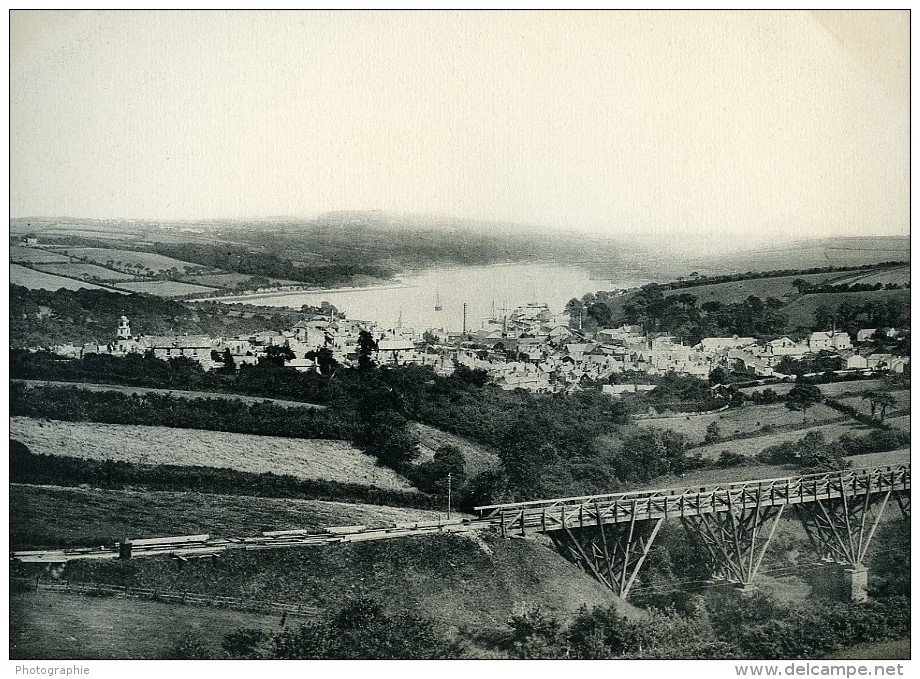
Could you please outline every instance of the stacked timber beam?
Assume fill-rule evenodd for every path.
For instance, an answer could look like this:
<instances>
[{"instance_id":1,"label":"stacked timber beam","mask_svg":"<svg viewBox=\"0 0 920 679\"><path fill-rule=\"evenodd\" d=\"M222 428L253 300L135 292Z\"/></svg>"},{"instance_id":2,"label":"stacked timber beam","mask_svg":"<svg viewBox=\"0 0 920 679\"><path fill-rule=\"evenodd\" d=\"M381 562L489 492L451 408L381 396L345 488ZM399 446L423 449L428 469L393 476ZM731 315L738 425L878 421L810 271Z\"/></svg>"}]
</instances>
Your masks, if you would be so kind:
<instances>
[{"instance_id":1,"label":"stacked timber beam","mask_svg":"<svg viewBox=\"0 0 920 679\"><path fill-rule=\"evenodd\" d=\"M11 558L24 563L65 563L72 560L132 558L165 555L182 560L190 558L216 557L229 550L259 550L334 544L443 533L454 533L474 530L470 520L456 519L448 521L437 521L396 524L383 528L368 528L364 526L330 527L319 533L303 529L264 532L259 536L236 538L213 538L208 534L132 540L127 540L112 547L22 551L12 552Z\"/></svg>"}]
</instances>

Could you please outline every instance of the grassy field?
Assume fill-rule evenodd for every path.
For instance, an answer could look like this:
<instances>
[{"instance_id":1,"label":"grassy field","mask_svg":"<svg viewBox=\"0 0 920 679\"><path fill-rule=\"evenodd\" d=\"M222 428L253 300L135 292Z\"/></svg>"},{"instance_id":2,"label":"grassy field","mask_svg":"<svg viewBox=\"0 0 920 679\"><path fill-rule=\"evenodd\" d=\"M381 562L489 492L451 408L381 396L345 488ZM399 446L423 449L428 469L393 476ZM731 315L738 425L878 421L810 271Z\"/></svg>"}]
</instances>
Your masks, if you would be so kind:
<instances>
[{"instance_id":1,"label":"grassy field","mask_svg":"<svg viewBox=\"0 0 920 679\"><path fill-rule=\"evenodd\" d=\"M241 283L247 283L254 277L248 274L232 273L214 273L189 276L184 281L194 284L219 288L234 288ZM304 283L280 279L268 278L270 286L302 285Z\"/></svg>"},{"instance_id":2,"label":"grassy field","mask_svg":"<svg viewBox=\"0 0 920 679\"><path fill-rule=\"evenodd\" d=\"M115 241L112 245L124 245L128 243L140 240L142 234L138 233L128 233L117 230L107 231L95 229L75 228L51 228L41 232L41 236L54 237L83 238L92 240Z\"/></svg>"},{"instance_id":3,"label":"grassy field","mask_svg":"<svg viewBox=\"0 0 920 679\"><path fill-rule=\"evenodd\" d=\"M887 391L885 392L890 395L894 400L894 404L888 408L887 413L893 416L909 413L910 407L910 390L897 390ZM869 401L861 396L849 396L838 400L845 404L851 406L867 416L871 415L871 405ZM876 415L880 414L877 408Z\"/></svg>"},{"instance_id":4,"label":"grassy field","mask_svg":"<svg viewBox=\"0 0 920 679\"><path fill-rule=\"evenodd\" d=\"M886 422L895 429L910 432L910 415L905 415L892 418L886 418Z\"/></svg>"},{"instance_id":5,"label":"grassy field","mask_svg":"<svg viewBox=\"0 0 920 679\"><path fill-rule=\"evenodd\" d=\"M107 281L126 281L135 279L133 275L114 271L110 269L93 264L89 264L82 262L67 262L65 263L57 263L37 264L36 268L50 274L66 276L83 280L92 279Z\"/></svg>"},{"instance_id":6,"label":"grassy field","mask_svg":"<svg viewBox=\"0 0 920 679\"><path fill-rule=\"evenodd\" d=\"M706 459L716 459L724 449L750 457L762 451L766 447L789 441L801 440L809 431L819 431L823 433L826 441L831 441L845 434L861 435L871 431L868 427L849 420L845 422L821 425L792 431L766 435L748 439L741 439L711 444L691 449L692 454L700 453Z\"/></svg>"},{"instance_id":7,"label":"grassy field","mask_svg":"<svg viewBox=\"0 0 920 679\"><path fill-rule=\"evenodd\" d=\"M763 464L756 462L750 462L744 465L736 467L694 470L681 475L666 475L637 485L631 490L642 490L701 486L710 486L714 484L727 483L761 479L780 478L799 475L798 470L792 466ZM853 456L846 458L855 467L886 466L910 463L910 449L902 449L894 451Z\"/></svg>"},{"instance_id":8,"label":"grassy field","mask_svg":"<svg viewBox=\"0 0 920 679\"><path fill-rule=\"evenodd\" d=\"M105 289L101 286L77 280L34 270L15 263L10 263L10 283L35 290L40 289L54 291L63 288L68 290L87 289ZM109 290L113 292L120 292L115 290Z\"/></svg>"},{"instance_id":9,"label":"grassy field","mask_svg":"<svg viewBox=\"0 0 920 679\"><path fill-rule=\"evenodd\" d=\"M101 384L93 384L38 380L27 380L15 379L10 381L29 386L64 386L75 387L89 391L98 392L114 391L131 395L136 394L151 394L170 395L175 397L192 399L196 398L238 400L247 403L262 403L267 401L276 405L288 407L310 407L323 409L327 406L302 402L214 392L191 391Z\"/></svg>"},{"instance_id":10,"label":"grassy field","mask_svg":"<svg viewBox=\"0 0 920 679\"><path fill-rule=\"evenodd\" d=\"M669 429L688 435L692 444L702 443L705 437L707 427L714 422L719 428L722 437L757 432L768 426L779 428L784 427L802 428L840 419L841 413L825 405L815 405L807 411L807 422L803 423L802 412L789 411L783 404L757 405L748 404L741 408L708 415L671 417L637 420L638 424L662 430Z\"/></svg>"},{"instance_id":11,"label":"grassy field","mask_svg":"<svg viewBox=\"0 0 920 679\"><path fill-rule=\"evenodd\" d=\"M181 297L189 295L204 294L215 291L217 288L209 287L174 281L137 281L118 284L120 288L133 292L139 292L164 297Z\"/></svg>"},{"instance_id":12,"label":"grassy field","mask_svg":"<svg viewBox=\"0 0 920 679\"><path fill-rule=\"evenodd\" d=\"M891 466L910 463L910 449L905 448L892 451L850 456L845 458L855 467Z\"/></svg>"},{"instance_id":13,"label":"grassy field","mask_svg":"<svg viewBox=\"0 0 920 679\"><path fill-rule=\"evenodd\" d=\"M55 252L33 247L10 246L10 261L22 263L66 263L72 261L67 257Z\"/></svg>"},{"instance_id":14,"label":"grassy field","mask_svg":"<svg viewBox=\"0 0 920 679\"><path fill-rule=\"evenodd\" d=\"M315 439L295 439L211 431L144 426L39 420L22 417L10 417L10 437L20 441L33 452L102 460L110 459L149 464L195 465L229 468L247 472L285 474L307 479L320 479L376 486L385 489L409 489L410 483L390 469L378 466L373 458L343 441Z\"/></svg>"},{"instance_id":15,"label":"grassy field","mask_svg":"<svg viewBox=\"0 0 920 679\"><path fill-rule=\"evenodd\" d=\"M856 283L873 285L877 283L884 285L891 283L901 285L910 283L910 267L907 266L891 268L869 273L856 273L834 282L837 284L845 284Z\"/></svg>"},{"instance_id":16,"label":"grassy field","mask_svg":"<svg viewBox=\"0 0 920 679\"><path fill-rule=\"evenodd\" d=\"M883 290L867 292L813 294L804 295L783 308L782 312L788 316L788 322L787 327L791 329L800 328L810 328L814 325L815 311L819 306L825 306L831 309L835 309L842 303L848 300L852 302L886 302L893 299L903 302L904 306L909 309L910 301L910 289L900 290Z\"/></svg>"},{"instance_id":17,"label":"grassy field","mask_svg":"<svg viewBox=\"0 0 920 679\"><path fill-rule=\"evenodd\" d=\"M313 500L280 499L179 492L112 490L10 484L10 513L9 524L11 547L15 549L35 549L68 546L110 545L127 537L134 539L207 533L215 537L244 537L270 530L308 529L319 532L327 526L360 525L382 528L393 523L438 519L438 513L432 511Z\"/></svg>"},{"instance_id":18,"label":"grassy field","mask_svg":"<svg viewBox=\"0 0 920 679\"><path fill-rule=\"evenodd\" d=\"M121 271L131 271L139 269L149 269L155 273L176 268L181 274L190 270L204 268L199 265L153 253L138 251L103 248L78 248L67 248L63 252L74 257Z\"/></svg>"},{"instance_id":19,"label":"grassy field","mask_svg":"<svg viewBox=\"0 0 920 679\"><path fill-rule=\"evenodd\" d=\"M899 640L862 644L838 651L825 657L825 659L844 660L896 660L903 659L908 661L911 657L911 648L910 639L899 639Z\"/></svg>"},{"instance_id":20,"label":"grassy field","mask_svg":"<svg viewBox=\"0 0 920 679\"><path fill-rule=\"evenodd\" d=\"M835 398L849 394L859 394L867 391L887 389L885 379L869 379L865 380L842 381L818 385L823 396ZM770 388L779 395L785 395L796 385L792 382L762 386L746 387L739 390L749 396L754 391L763 391Z\"/></svg>"},{"instance_id":21,"label":"grassy field","mask_svg":"<svg viewBox=\"0 0 920 679\"><path fill-rule=\"evenodd\" d=\"M456 447L463 452L466 468L466 474L470 477L487 470L499 469L500 463L497 453L462 437L425 425L417 423L411 423L412 430L419 436L421 453L420 460L424 461L433 457L435 451L444 446L451 445Z\"/></svg>"},{"instance_id":22,"label":"grassy field","mask_svg":"<svg viewBox=\"0 0 920 679\"><path fill-rule=\"evenodd\" d=\"M183 279L186 282L206 286L218 288L235 288L238 284L248 282L253 276L249 274L231 273L212 273L210 274L201 274L188 276Z\"/></svg>"},{"instance_id":23,"label":"grassy field","mask_svg":"<svg viewBox=\"0 0 920 679\"><path fill-rule=\"evenodd\" d=\"M665 292L666 296L686 293L698 297L698 306L709 301L718 301L724 304L742 301L752 295L765 299L770 297L781 298L799 294L792 284L794 280L800 279L816 284L834 280L841 277L841 272L763 278L695 286Z\"/></svg>"},{"instance_id":24,"label":"grassy field","mask_svg":"<svg viewBox=\"0 0 920 679\"><path fill-rule=\"evenodd\" d=\"M146 601L43 592L11 593L10 598L10 658L18 660L37 659L160 659L180 642L190 638L198 639L214 657L220 657L220 644L226 634L241 627L255 627L271 630L280 630L280 617L220 609Z\"/></svg>"},{"instance_id":25,"label":"grassy field","mask_svg":"<svg viewBox=\"0 0 920 679\"><path fill-rule=\"evenodd\" d=\"M730 483L759 479L780 478L794 476L798 473L794 468L782 465L771 465L753 462L741 466L725 468L714 468L693 470L682 475L671 474L659 477L635 486L632 490L649 490L671 488L710 486L715 484Z\"/></svg>"}]
</instances>

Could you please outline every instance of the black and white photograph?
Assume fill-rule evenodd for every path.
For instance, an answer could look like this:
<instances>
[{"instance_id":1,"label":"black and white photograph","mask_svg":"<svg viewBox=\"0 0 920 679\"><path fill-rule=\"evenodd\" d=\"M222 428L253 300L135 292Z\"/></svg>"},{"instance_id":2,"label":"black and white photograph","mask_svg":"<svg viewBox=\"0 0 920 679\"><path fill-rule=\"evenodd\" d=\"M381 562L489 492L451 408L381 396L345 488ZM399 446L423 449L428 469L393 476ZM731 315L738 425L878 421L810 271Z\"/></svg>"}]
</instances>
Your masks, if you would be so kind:
<instances>
[{"instance_id":1,"label":"black and white photograph","mask_svg":"<svg viewBox=\"0 0 920 679\"><path fill-rule=\"evenodd\" d=\"M9 676L131 676L135 669L184 677L219 665L208 661L374 661L381 671L558 672L563 666L526 660L609 660L600 671L669 675L706 667L705 677L908 674L911 656L910 10L9 10ZM329 676L347 663L271 663L276 676ZM250 677L260 666L223 662L219 670Z\"/></svg>"}]
</instances>

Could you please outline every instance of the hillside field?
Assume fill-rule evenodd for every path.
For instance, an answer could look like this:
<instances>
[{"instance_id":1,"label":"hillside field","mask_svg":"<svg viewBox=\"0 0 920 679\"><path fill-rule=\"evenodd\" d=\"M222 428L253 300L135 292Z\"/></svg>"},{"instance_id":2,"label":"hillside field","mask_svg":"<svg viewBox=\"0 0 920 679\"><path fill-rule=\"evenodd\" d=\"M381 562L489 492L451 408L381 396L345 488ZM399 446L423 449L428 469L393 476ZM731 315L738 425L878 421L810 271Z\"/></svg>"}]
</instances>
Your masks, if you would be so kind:
<instances>
[{"instance_id":1,"label":"hillside field","mask_svg":"<svg viewBox=\"0 0 920 679\"><path fill-rule=\"evenodd\" d=\"M720 257L712 264L724 271L771 270L786 269L803 269L822 266L860 266L889 261L910 261L910 241L908 236L868 236L864 237L840 237L806 240L753 249L746 252L729 253Z\"/></svg>"},{"instance_id":2,"label":"hillside field","mask_svg":"<svg viewBox=\"0 0 920 679\"><path fill-rule=\"evenodd\" d=\"M750 460L745 465L723 468L710 468L693 470L680 475L670 474L655 478L643 483L635 484L629 490L655 490L675 488L700 487L710 487L717 484L725 484L752 480L787 477L797 475L797 470L790 466L765 464Z\"/></svg>"},{"instance_id":3,"label":"hillside field","mask_svg":"<svg viewBox=\"0 0 920 679\"><path fill-rule=\"evenodd\" d=\"M181 642L191 637L198 639L216 657L220 657L221 642L226 634L241 627L256 627L275 630L281 629L279 617L230 610L156 602L39 591L11 593L10 598L10 658L20 660L120 659L124 660L159 659Z\"/></svg>"},{"instance_id":4,"label":"hillside field","mask_svg":"<svg viewBox=\"0 0 920 679\"><path fill-rule=\"evenodd\" d=\"M909 414L910 410L910 394L909 390L898 390L896 391L885 391L894 399L894 404L887 409L886 414L886 420L891 416L895 416ZM860 396L850 396L845 398L840 399L841 402L856 409L867 416L871 415L871 406L870 401ZM880 416L880 410L876 409L876 417Z\"/></svg>"},{"instance_id":5,"label":"hillside field","mask_svg":"<svg viewBox=\"0 0 920 679\"><path fill-rule=\"evenodd\" d=\"M66 263L71 261L70 258L55 252L34 247L16 246L10 246L10 261L13 262L32 264L37 263Z\"/></svg>"},{"instance_id":6,"label":"hillside field","mask_svg":"<svg viewBox=\"0 0 920 679\"><path fill-rule=\"evenodd\" d=\"M686 293L698 297L698 307L706 302L717 301L725 304L743 301L752 295L765 299L772 297L780 299L797 294L797 289L792 285L793 281L800 279L813 283L833 282L843 274L839 272L827 272L829 273L795 275L776 277L769 277L696 286L671 290L663 293L667 296Z\"/></svg>"},{"instance_id":7,"label":"hillside field","mask_svg":"<svg viewBox=\"0 0 920 679\"><path fill-rule=\"evenodd\" d=\"M65 263L44 263L36 264L35 268L50 274L66 276L83 280L97 279L107 281L126 281L135 279L133 275L115 271L98 265L81 262L70 261Z\"/></svg>"},{"instance_id":8,"label":"hillside field","mask_svg":"<svg viewBox=\"0 0 920 679\"><path fill-rule=\"evenodd\" d=\"M874 390L887 390L885 378L858 380L835 382L817 385L824 397L838 398L847 395L855 395ZM740 391L748 396L755 391L770 389L782 396L786 394L795 386L794 382L784 382L786 383L771 384L760 386L740 388Z\"/></svg>"},{"instance_id":9,"label":"hillside field","mask_svg":"<svg viewBox=\"0 0 920 679\"><path fill-rule=\"evenodd\" d=\"M86 282L34 270L15 263L10 263L10 283L32 289L41 289L51 291L55 291L61 288L69 290L86 289L101 290L106 288ZM117 290L108 290L122 294L128 294Z\"/></svg>"},{"instance_id":10,"label":"hillside field","mask_svg":"<svg viewBox=\"0 0 920 679\"><path fill-rule=\"evenodd\" d=\"M192 283L198 285L220 288L234 288L240 284L247 284L254 277L250 274L230 273L215 273L211 274L204 274L189 276L185 278L185 282ZM304 285L300 282L273 278L268 278L268 286Z\"/></svg>"},{"instance_id":11,"label":"hillside field","mask_svg":"<svg viewBox=\"0 0 920 679\"><path fill-rule=\"evenodd\" d=\"M815 405L807 411L807 422L804 424L801 412L790 411L781 403L767 405L759 405L747 404L740 408L707 415L644 419L636 420L637 424L661 430L670 429L689 436L691 444L702 443L705 438L707 427L712 423L716 423L720 430L721 436L727 438L734 435L753 433L768 427L801 429L823 423L842 419L846 417L839 412L823 404Z\"/></svg>"},{"instance_id":12,"label":"hillside field","mask_svg":"<svg viewBox=\"0 0 920 679\"><path fill-rule=\"evenodd\" d=\"M162 427L40 420L23 417L10 417L10 437L20 441L34 453L52 454L100 460L112 459L144 464L201 465L257 473L289 474L303 479L321 479L374 486L384 489L407 490L411 488L409 482L391 470L377 465L374 459L344 441L316 439L298 439Z\"/></svg>"},{"instance_id":13,"label":"hillside field","mask_svg":"<svg viewBox=\"0 0 920 679\"><path fill-rule=\"evenodd\" d=\"M62 577L76 581L138 586L170 592L188 591L253 600L283 601L328 609L337 607L349 599L364 596L379 600L391 612L408 608L431 618L439 629L463 639L489 643L482 635L505 627L509 615L533 604L566 620L582 606L618 604L624 615L642 615L614 595L610 590L554 551L546 538L506 539L488 531L477 534L447 534L405 537L399 539L260 551L231 550L217 560L196 560L180 566L167 558L153 557L121 562L69 562Z\"/></svg>"},{"instance_id":14,"label":"hillside field","mask_svg":"<svg viewBox=\"0 0 920 679\"><path fill-rule=\"evenodd\" d=\"M897 267L887 268L876 272L864 273L856 273L836 281L837 284L845 284L856 283L872 285L879 283L883 285L890 283L900 285L904 285L910 283L910 266Z\"/></svg>"},{"instance_id":15,"label":"hillside field","mask_svg":"<svg viewBox=\"0 0 920 679\"><path fill-rule=\"evenodd\" d=\"M500 460L496 452L465 438L419 423L411 423L411 429L419 437L421 454L420 461L432 459L435 452L444 446L453 446L462 451L466 467L465 469L467 476L471 477L488 470L497 470L500 466Z\"/></svg>"},{"instance_id":16,"label":"hillside field","mask_svg":"<svg viewBox=\"0 0 920 679\"><path fill-rule=\"evenodd\" d=\"M212 537L245 537L271 530L309 529L318 532L329 526L364 525L371 527L385 527L397 522L438 520L438 512L366 504L182 492L115 490L10 484L10 541L12 549L34 549L76 546L110 545L127 537L133 539L209 533Z\"/></svg>"},{"instance_id":17,"label":"hillside field","mask_svg":"<svg viewBox=\"0 0 920 679\"><path fill-rule=\"evenodd\" d=\"M884 452L850 456L845 459L851 463L852 467L857 468L879 466L890 466L910 463L910 448L905 448L896 450Z\"/></svg>"},{"instance_id":18,"label":"hillside field","mask_svg":"<svg viewBox=\"0 0 920 679\"><path fill-rule=\"evenodd\" d=\"M120 288L130 291L154 295L164 297L183 297L189 295L203 294L214 292L216 288L175 281L139 281L118 284Z\"/></svg>"},{"instance_id":19,"label":"hillside field","mask_svg":"<svg viewBox=\"0 0 920 679\"><path fill-rule=\"evenodd\" d=\"M75 258L110 267L119 271L135 269L149 269L155 273L175 269L182 273L195 269L202 269L200 265L149 252L103 248L90 248L77 247L64 249L64 253Z\"/></svg>"},{"instance_id":20,"label":"hillside field","mask_svg":"<svg viewBox=\"0 0 920 679\"><path fill-rule=\"evenodd\" d=\"M774 434L769 434L754 438L733 440L706 445L691 449L692 454L701 454L704 459L715 459L719 457L720 453L724 450L752 457L759 453L766 447L789 441L796 441L802 439L808 432L817 431L823 433L826 441L831 441L846 434L861 435L867 433L870 429L851 420L845 422L814 426L803 429Z\"/></svg>"}]
</instances>

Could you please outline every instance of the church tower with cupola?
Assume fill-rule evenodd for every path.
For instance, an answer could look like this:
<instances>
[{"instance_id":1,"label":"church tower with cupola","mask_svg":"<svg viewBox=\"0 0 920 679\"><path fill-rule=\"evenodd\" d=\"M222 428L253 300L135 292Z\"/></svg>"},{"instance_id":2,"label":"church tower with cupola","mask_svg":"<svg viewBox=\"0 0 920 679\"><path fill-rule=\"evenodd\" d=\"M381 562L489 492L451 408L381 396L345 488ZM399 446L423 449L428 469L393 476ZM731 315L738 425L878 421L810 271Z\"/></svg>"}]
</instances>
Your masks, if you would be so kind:
<instances>
[{"instance_id":1,"label":"church tower with cupola","mask_svg":"<svg viewBox=\"0 0 920 679\"><path fill-rule=\"evenodd\" d=\"M118 341L132 340L131 330L129 320L126 316L122 315L119 320L119 324L117 334Z\"/></svg>"}]
</instances>

